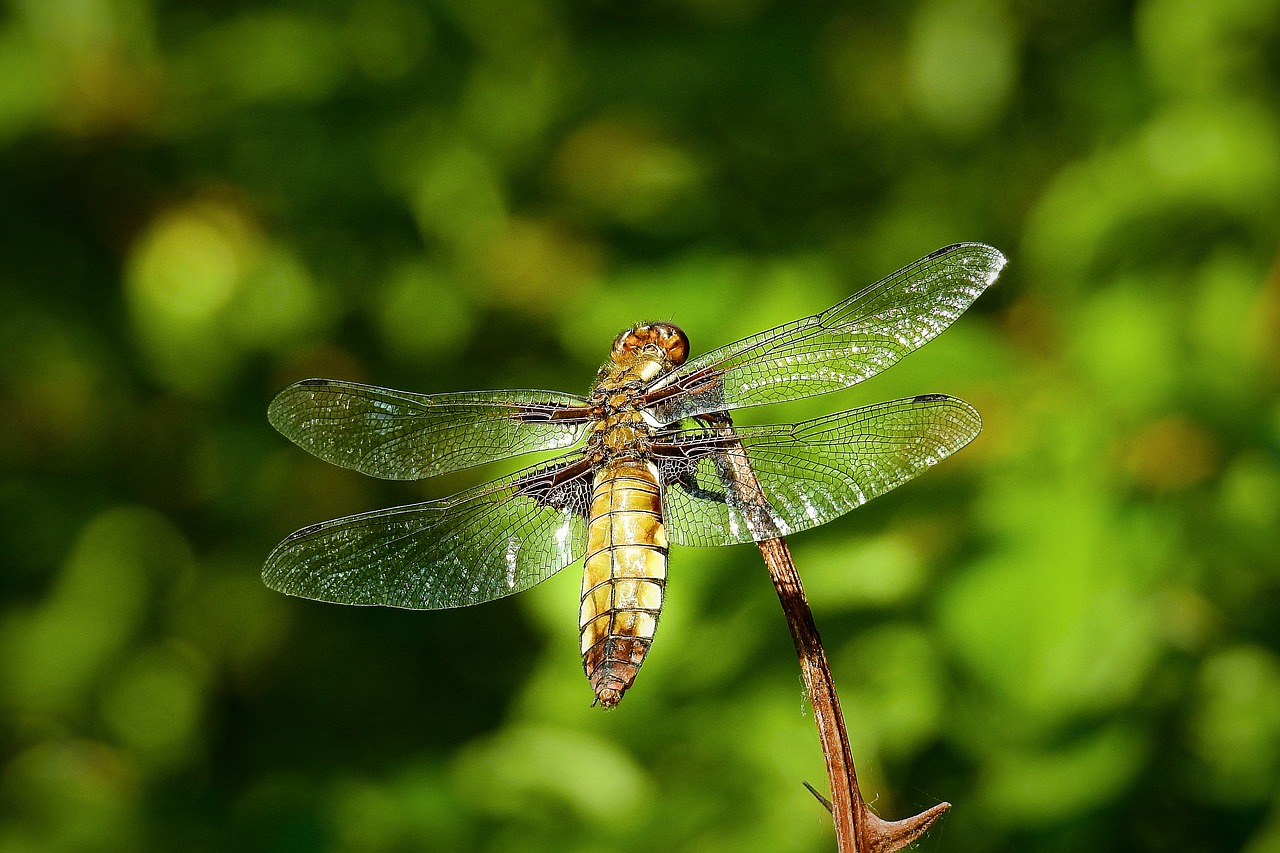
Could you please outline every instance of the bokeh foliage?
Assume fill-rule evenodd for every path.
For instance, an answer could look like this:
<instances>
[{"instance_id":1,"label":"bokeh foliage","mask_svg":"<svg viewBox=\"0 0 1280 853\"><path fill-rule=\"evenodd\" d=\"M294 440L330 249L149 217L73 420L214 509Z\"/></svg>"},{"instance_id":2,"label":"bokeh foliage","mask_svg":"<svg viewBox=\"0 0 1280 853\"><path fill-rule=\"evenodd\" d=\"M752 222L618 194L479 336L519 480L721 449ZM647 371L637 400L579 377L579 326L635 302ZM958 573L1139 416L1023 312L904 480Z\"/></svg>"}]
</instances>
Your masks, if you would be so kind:
<instances>
[{"instance_id":1,"label":"bokeh foliage","mask_svg":"<svg viewBox=\"0 0 1280 853\"><path fill-rule=\"evenodd\" d=\"M792 544L835 667L867 797L889 818L950 798L957 807L925 845L952 851L1280 850L1280 265L1280 1L1160 0L1042 4L979 0L847 3L693 0L627 4L587 0L8 0L0 10L0 711L0 851L187 850L360 851L833 850L828 821L799 783L824 777L785 625L751 548L674 552L667 614L637 686L617 712L593 710L576 653L574 570L516 598L464 611L421 613L334 607L287 599L263 589L257 574L267 551L295 526L447 492L499 471L470 472L418 485L384 484L322 465L269 430L265 403L290 380L319 374L423 391L542 386L583 392L613 333L639 318L674 318L701 350L815 310L949 241L983 239L1012 257L1004 278L942 338L860 390L753 415L788 420L909 393L947 391L977 404L987 428L975 445L915 483Z\"/></svg>"}]
</instances>

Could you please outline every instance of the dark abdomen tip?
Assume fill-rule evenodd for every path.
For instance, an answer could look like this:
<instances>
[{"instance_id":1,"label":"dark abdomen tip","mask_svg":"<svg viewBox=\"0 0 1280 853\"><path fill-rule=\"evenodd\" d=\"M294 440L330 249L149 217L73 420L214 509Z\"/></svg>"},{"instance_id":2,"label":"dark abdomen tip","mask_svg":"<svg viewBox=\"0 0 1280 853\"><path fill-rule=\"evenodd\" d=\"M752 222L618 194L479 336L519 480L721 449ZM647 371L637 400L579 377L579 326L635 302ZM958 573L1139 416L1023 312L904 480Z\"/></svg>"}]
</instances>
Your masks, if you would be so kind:
<instances>
[{"instance_id":1,"label":"dark abdomen tip","mask_svg":"<svg viewBox=\"0 0 1280 853\"><path fill-rule=\"evenodd\" d=\"M623 695L623 691L612 688L605 688L597 693L597 699L602 708L609 709L616 707L620 702Z\"/></svg>"}]
</instances>

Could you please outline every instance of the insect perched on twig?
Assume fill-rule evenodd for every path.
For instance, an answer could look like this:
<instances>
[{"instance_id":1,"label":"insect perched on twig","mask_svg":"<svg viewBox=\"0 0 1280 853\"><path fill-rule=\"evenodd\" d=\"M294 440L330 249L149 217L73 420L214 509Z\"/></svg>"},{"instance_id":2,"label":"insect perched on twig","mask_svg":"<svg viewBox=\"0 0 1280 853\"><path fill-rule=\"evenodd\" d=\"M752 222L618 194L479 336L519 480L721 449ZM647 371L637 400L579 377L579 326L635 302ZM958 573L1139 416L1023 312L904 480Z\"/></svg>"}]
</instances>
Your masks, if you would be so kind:
<instances>
[{"instance_id":1,"label":"insect perched on twig","mask_svg":"<svg viewBox=\"0 0 1280 853\"><path fill-rule=\"evenodd\" d=\"M798 423L730 429L723 412L845 389L877 374L940 333L994 280L1006 261L998 251L982 244L959 244L939 250L817 314L773 328L691 359L686 334L671 322L640 323L618 335L588 397L550 391L512 390L424 395L332 380L309 379L286 388L271 404L268 417L282 434L326 461L384 479L418 479L530 452L580 446L548 462L440 500L374 511L309 526L290 535L269 557L263 572L267 585L292 595L339 603L429 609L474 605L529 588L585 556L578 625L586 674L601 706L614 707L630 687L654 638L664 595L669 545L715 546L773 539L825 523L914 477L973 440L981 428L977 411L959 399L935 393L872 405Z\"/></svg>"}]
</instances>

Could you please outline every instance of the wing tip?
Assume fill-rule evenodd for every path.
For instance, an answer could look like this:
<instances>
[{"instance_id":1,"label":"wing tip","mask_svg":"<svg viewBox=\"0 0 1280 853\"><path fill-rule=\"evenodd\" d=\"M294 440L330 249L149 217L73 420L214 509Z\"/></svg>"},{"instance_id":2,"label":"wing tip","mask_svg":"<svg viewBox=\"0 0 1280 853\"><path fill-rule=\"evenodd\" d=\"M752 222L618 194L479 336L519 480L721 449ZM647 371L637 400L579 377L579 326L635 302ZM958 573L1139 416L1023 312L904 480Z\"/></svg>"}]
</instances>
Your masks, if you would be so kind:
<instances>
[{"instance_id":1,"label":"wing tip","mask_svg":"<svg viewBox=\"0 0 1280 853\"><path fill-rule=\"evenodd\" d=\"M294 382L283 389L274 398L273 402L289 397L299 392L312 392L329 388L338 383L334 380L322 378L309 378Z\"/></svg>"},{"instance_id":2,"label":"wing tip","mask_svg":"<svg viewBox=\"0 0 1280 853\"><path fill-rule=\"evenodd\" d=\"M312 392L329 387L332 383L331 379L309 378L294 383L281 390L271 401L266 409L269 423L279 431L288 436L285 430L291 419L289 409L295 397L298 392Z\"/></svg>"},{"instance_id":3,"label":"wing tip","mask_svg":"<svg viewBox=\"0 0 1280 853\"><path fill-rule=\"evenodd\" d=\"M980 256L984 262L985 273L982 277L984 288L992 284L1008 263L1008 258L1001 251L990 245L979 242L959 242L940 248L929 255L925 260L934 260L949 255L963 252L971 255Z\"/></svg>"},{"instance_id":4,"label":"wing tip","mask_svg":"<svg viewBox=\"0 0 1280 853\"><path fill-rule=\"evenodd\" d=\"M299 561L294 548L299 541L312 536L326 528L331 522L323 522L305 526L291 533L273 549L264 562L261 574L263 582L270 589L292 596L316 600L324 600L309 592L301 591L297 579L300 569L305 569L306 559Z\"/></svg>"},{"instance_id":5,"label":"wing tip","mask_svg":"<svg viewBox=\"0 0 1280 853\"><path fill-rule=\"evenodd\" d=\"M295 532L278 545L267 558L262 569L261 576L263 583L268 589L295 598L322 603L356 606L406 606L392 601L381 601L373 597L356 595L344 595L332 589L326 592L323 586L307 582L318 578L307 572L307 560L299 562L289 559L289 546L302 536L313 532L324 525L313 525Z\"/></svg>"},{"instance_id":6,"label":"wing tip","mask_svg":"<svg viewBox=\"0 0 1280 853\"><path fill-rule=\"evenodd\" d=\"M261 575L263 583L268 589L288 595L296 595L288 583L287 574L278 563L277 556L284 544L281 544L268 557L262 568Z\"/></svg>"},{"instance_id":7,"label":"wing tip","mask_svg":"<svg viewBox=\"0 0 1280 853\"><path fill-rule=\"evenodd\" d=\"M983 426L981 414L973 405L962 399L947 394L937 393L925 393L911 398L912 403L931 404L942 404L947 408L952 409L969 422L970 431L970 437L965 443L966 445L980 434Z\"/></svg>"}]
</instances>

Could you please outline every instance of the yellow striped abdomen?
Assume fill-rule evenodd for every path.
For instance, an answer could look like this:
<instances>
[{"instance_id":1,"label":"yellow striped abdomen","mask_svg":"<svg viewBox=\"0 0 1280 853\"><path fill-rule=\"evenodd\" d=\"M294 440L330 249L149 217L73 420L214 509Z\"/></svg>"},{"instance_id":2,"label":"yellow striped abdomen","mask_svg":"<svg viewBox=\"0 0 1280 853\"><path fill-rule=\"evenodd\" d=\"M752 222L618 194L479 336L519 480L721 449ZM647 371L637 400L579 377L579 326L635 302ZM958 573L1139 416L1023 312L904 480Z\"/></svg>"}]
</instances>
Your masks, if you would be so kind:
<instances>
[{"instance_id":1,"label":"yellow striped abdomen","mask_svg":"<svg viewBox=\"0 0 1280 853\"><path fill-rule=\"evenodd\" d=\"M663 523L660 492L656 471L644 462L629 460L609 463L596 473L588 532L588 546L584 569L580 614L581 646L585 671L601 705L612 708L632 684L655 634L666 578L668 540Z\"/></svg>"}]
</instances>

